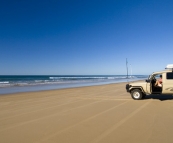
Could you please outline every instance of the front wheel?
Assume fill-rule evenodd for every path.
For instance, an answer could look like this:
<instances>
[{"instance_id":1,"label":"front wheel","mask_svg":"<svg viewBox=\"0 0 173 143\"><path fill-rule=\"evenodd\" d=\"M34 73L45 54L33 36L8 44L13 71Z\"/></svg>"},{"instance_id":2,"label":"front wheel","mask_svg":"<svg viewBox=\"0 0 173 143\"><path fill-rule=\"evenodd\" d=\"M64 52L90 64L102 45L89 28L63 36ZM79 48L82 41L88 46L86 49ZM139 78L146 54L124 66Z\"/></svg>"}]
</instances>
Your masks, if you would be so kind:
<instances>
[{"instance_id":1,"label":"front wheel","mask_svg":"<svg viewBox=\"0 0 173 143\"><path fill-rule=\"evenodd\" d=\"M143 100L146 96L146 94L143 93L142 96Z\"/></svg>"},{"instance_id":2,"label":"front wheel","mask_svg":"<svg viewBox=\"0 0 173 143\"><path fill-rule=\"evenodd\" d=\"M141 90L137 89L135 89L131 91L131 95L133 99L138 100L142 99L143 96Z\"/></svg>"}]
</instances>

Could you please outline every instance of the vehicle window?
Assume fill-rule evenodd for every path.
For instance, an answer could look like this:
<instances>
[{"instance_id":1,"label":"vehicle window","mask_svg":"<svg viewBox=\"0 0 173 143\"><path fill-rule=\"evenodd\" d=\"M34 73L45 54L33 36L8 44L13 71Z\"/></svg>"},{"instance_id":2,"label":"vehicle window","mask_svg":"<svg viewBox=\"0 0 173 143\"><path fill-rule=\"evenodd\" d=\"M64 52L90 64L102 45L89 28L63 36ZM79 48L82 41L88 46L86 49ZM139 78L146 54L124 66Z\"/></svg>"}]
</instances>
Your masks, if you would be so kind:
<instances>
[{"instance_id":1,"label":"vehicle window","mask_svg":"<svg viewBox=\"0 0 173 143\"><path fill-rule=\"evenodd\" d=\"M159 75L155 75L155 78L158 79L160 78L160 73Z\"/></svg>"},{"instance_id":2,"label":"vehicle window","mask_svg":"<svg viewBox=\"0 0 173 143\"><path fill-rule=\"evenodd\" d=\"M173 79L173 73L167 73L167 79Z\"/></svg>"}]
</instances>

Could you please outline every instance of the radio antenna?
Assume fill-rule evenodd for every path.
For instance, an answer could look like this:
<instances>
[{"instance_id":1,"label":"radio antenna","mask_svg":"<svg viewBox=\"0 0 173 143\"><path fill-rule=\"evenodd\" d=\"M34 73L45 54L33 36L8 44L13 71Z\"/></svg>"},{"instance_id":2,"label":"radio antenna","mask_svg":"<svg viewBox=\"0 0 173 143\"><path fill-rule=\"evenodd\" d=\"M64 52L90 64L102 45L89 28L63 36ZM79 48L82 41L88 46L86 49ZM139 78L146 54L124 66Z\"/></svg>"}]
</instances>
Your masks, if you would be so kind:
<instances>
[{"instance_id":1,"label":"radio antenna","mask_svg":"<svg viewBox=\"0 0 173 143\"><path fill-rule=\"evenodd\" d=\"M128 62L126 57L126 63L127 75L127 80L128 78Z\"/></svg>"}]
</instances>

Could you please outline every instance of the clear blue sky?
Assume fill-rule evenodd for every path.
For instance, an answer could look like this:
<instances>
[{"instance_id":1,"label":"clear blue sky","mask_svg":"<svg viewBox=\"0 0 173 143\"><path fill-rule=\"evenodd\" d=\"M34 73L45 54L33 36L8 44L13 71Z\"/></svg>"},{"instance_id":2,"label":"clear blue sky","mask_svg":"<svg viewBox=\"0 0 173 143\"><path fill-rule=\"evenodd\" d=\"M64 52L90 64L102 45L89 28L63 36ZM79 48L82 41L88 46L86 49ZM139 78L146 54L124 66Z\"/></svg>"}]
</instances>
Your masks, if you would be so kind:
<instances>
[{"instance_id":1,"label":"clear blue sky","mask_svg":"<svg viewBox=\"0 0 173 143\"><path fill-rule=\"evenodd\" d=\"M133 74L149 74L155 71L164 69L167 64L173 64L173 0L14 0L0 0L0 75L39 74L51 74L64 75L68 74L72 75L77 74L83 75L84 74L126 74L126 57L131 65Z\"/></svg>"}]
</instances>

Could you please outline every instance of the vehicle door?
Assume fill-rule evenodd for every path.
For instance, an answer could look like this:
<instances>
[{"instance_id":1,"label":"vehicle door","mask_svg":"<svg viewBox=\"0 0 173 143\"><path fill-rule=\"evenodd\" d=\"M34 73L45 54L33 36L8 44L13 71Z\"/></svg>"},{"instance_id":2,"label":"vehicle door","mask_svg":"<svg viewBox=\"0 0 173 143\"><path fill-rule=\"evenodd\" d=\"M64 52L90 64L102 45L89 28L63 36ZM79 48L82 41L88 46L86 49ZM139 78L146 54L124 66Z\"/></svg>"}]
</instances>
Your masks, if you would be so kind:
<instances>
[{"instance_id":1,"label":"vehicle door","mask_svg":"<svg viewBox=\"0 0 173 143\"><path fill-rule=\"evenodd\" d=\"M149 94L151 94L155 92L154 90L155 88L155 86L154 86L156 82L159 78L159 74L152 74L151 76L150 74L149 81L147 84L147 90Z\"/></svg>"},{"instance_id":2,"label":"vehicle door","mask_svg":"<svg viewBox=\"0 0 173 143\"><path fill-rule=\"evenodd\" d=\"M151 91L152 87L152 77L154 76L150 75L146 81L147 82L146 85L146 90L147 94L151 94L152 90Z\"/></svg>"},{"instance_id":3,"label":"vehicle door","mask_svg":"<svg viewBox=\"0 0 173 143\"><path fill-rule=\"evenodd\" d=\"M169 73L164 73L162 78L163 80L162 86L163 85L162 89L162 93L165 94L173 94L173 72L167 72Z\"/></svg>"}]
</instances>

